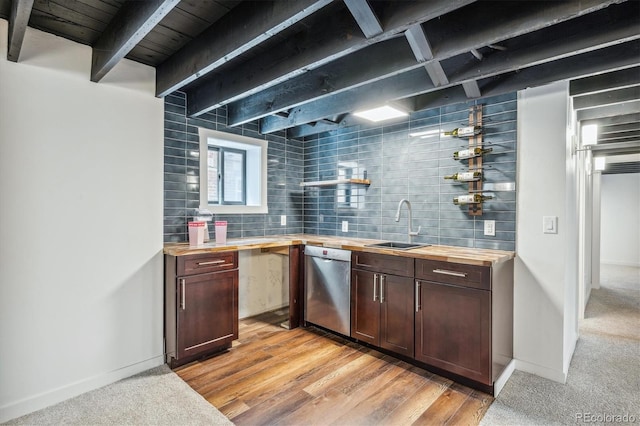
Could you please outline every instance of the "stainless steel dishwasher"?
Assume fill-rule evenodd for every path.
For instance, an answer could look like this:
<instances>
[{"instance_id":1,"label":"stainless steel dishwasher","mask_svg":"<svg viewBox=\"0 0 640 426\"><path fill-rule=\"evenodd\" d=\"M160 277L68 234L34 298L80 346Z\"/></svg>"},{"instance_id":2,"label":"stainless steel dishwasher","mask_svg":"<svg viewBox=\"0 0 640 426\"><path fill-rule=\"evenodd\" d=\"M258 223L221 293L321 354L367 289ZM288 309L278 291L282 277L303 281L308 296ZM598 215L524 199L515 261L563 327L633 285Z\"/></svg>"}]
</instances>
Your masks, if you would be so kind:
<instances>
[{"instance_id":1,"label":"stainless steel dishwasher","mask_svg":"<svg viewBox=\"0 0 640 426\"><path fill-rule=\"evenodd\" d=\"M305 301L304 320L309 323L314 324L347 336L350 336L350 290L351 252L346 250L328 248L313 246L305 246Z\"/></svg>"}]
</instances>

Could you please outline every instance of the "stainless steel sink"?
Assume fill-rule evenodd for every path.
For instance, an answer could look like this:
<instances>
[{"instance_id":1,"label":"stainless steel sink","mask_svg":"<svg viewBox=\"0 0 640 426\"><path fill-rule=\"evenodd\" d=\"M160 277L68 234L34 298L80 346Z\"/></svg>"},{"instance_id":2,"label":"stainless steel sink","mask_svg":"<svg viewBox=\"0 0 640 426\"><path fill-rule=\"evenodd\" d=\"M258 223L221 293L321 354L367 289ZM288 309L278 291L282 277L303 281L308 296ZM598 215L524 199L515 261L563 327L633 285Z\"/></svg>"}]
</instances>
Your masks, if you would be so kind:
<instances>
[{"instance_id":1,"label":"stainless steel sink","mask_svg":"<svg viewBox=\"0 0 640 426\"><path fill-rule=\"evenodd\" d=\"M365 247L382 248L388 248L396 250L409 250L417 248L430 246L428 244L412 243L398 242L389 241L385 242L378 243L365 245Z\"/></svg>"}]
</instances>

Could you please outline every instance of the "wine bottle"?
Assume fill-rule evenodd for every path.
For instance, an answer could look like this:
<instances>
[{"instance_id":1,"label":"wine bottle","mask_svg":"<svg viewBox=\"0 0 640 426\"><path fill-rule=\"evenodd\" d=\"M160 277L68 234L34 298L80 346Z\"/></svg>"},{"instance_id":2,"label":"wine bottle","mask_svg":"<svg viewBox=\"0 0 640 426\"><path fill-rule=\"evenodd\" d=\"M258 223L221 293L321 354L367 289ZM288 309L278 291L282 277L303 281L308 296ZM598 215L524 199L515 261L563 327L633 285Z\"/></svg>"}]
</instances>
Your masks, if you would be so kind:
<instances>
[{"instance_id":1,"label":"wine bottle","mask_svg":"<svg viewBox=\"0 0 640 426\"><path fill-rule=\"evenodd\" d=\"M477 181L481 179L482 173L479 171L474 171L472 172L468 172L456 173L450 176L444 176L444 179L449 179L457 181L464 182Z\"/></svg>"},{"instance_id":2,"label":"wine bottle","mask_svg":"<svg viewBox=\"0 0 640 426\"><path fill-rule=\"evenodd\" d=\"M473 148L454 152L452 157L456 160L466 159L480 156L487 153L492 152L492 148L487 148L485 149L479 147Z\"/></svg>"},{"instance_id":3,"label":"wine bottle","mask_svg":"<svg viewBox=\"0 0 640 426\"><path fill-rule=\"evenodd\" d=\"M446 136L451 136L461 138L468 137L472 137L476 135L481 133L483 127L475 125L477 126L469 126L456 128L451 131L445 131L444 134Z\"/></svg>"},{"instance_id":4,"label":"wine bottle","mask_svg":"<svg viewBox=\"0 0 640 426\"><path fill-rule=\"evenodd\" d=\"M468 204L474 204L481 203L486 200L492 199L492 196L477 193L473 194L465 195L454 197L453 202L455 205Z\"/></svg>"}]
</instances>

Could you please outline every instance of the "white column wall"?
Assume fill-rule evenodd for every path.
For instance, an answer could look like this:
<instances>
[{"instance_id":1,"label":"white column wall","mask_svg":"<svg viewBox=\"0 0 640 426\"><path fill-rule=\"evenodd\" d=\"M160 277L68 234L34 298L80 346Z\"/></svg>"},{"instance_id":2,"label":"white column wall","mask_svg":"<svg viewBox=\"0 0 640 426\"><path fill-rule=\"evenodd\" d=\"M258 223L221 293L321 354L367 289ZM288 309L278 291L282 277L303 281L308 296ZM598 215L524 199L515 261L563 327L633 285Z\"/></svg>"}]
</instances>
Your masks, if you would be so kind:
<instances>
[{"instance_id":1,"label":"white column wall","mask_svg":"<svg viewBox=\"0 0 640 426\"><path fill-rule=\"evenodd\" d=\"M516 258L514 268L514 355L518 369L562 382L567 378L564 363L566 285L572 285L577 291L577 271L572 282L567 282L567 262L573 262L572 267L577 270L577 247L575 253L567 248L571 245L577 246L577 233L571 228L577 226L577 219L567 211L569 202L573 197L568 188L567 172L569 168L567 152L568 147L567 134L569 101L567 81L521 91L518 96L518 169L517 188L518 192ZM558 216L558 234L543 234L543 216Z\"/></svg>"},{"instance_id":2,"label":"white column wall","mask_svg":"<svg viewBox=\"0 0 640 426\"><path fill-rule=\"evenodd\" d=\"M640 173L630 173L632 174L602 175L601 180L601 263L640 267Z\"/></svg>"},{"instance_id":3,"label":"white column wall","mask_svg":"<svg viewBox=\"0 0 640 426\"><path fill-rule=\"evenodd\" d=\"M163 363L162 193L163 189L163 102L154 96L155 70L124 59L100 84L89 82L92 48L28 28L19 63L7 62L7 21L0 19L0 423Z\"/></svg>"}]
</instances>

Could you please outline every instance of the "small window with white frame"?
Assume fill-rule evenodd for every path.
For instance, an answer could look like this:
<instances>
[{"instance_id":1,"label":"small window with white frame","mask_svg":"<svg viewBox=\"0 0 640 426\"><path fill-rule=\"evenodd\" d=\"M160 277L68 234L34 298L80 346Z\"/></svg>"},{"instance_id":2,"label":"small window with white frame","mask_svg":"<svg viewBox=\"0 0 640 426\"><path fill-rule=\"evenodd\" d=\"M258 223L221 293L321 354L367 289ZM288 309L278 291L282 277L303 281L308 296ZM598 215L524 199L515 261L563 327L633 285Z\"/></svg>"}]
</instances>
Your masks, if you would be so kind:
<instances>
[{"instance_id":1,"label":"small window with white frame","mask_svg":"<svg viewBox=\"0 0 640 426\"><path fill-rule=\"evenodd\" d=\"M200 144L200 208L209 210L215 213L267 213L267 152L268 142L265 140L200 128L199 132Z\"/></svg>"}]
</instances>

